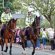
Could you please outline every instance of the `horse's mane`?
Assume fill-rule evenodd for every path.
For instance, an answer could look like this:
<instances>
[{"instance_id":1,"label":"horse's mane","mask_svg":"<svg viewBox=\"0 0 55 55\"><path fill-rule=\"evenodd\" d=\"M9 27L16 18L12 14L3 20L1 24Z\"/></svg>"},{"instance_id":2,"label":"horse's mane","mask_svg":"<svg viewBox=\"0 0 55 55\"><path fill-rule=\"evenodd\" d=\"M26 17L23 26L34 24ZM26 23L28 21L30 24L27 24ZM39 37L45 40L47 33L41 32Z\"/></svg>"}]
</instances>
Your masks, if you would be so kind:
<instances>
[{"instance_id":1,"label":"horse's mane","mask_svg":"<svg viewBox=\"0 0 55 55\"><path fill-rule=\"evenodd\" d=\"M11 19L8 23L8 24L12 22L10 21L14 22L14 19Z\"/></svg>"},{"instance_id":2,"label":"horse's mane","mask_svg":"<svg viewBox=\"0 0 55 55\"><path fill-rule=\"evenodd\" d=\"M35 25L35 20L32 24L32 27L36 26Z\"/></svg>"},{"instance_id":3,"label":"horse's mane","mask_svg":"<svg viewBox=\"0 0 55 55\"><path fill-rule=\"evenodd\" d=\"M8 22L7 27L10 29L13 25L11 24L16 22L16 20L15 19L12 19Z\"/></svg>"},{"instance_id":4,"label":"horse's mane","mask_svg":"<svg viewBox=\"0 0 55 55\"><path fill-rule=\"evenodd\" d=\"M34 27L36 27L36 16L31 26Z\"/></svg>"}]
</instances>

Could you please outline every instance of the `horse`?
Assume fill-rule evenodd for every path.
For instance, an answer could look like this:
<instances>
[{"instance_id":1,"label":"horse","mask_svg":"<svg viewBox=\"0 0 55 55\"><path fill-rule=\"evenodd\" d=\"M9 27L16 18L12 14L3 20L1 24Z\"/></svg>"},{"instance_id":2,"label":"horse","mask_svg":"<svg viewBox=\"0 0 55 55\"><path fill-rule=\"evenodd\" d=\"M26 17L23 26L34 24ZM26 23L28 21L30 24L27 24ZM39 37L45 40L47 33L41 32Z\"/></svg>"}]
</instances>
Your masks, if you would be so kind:
<instances>
[{"instance_id":1,"label":"horse","mask_svg":"<svg viewBox=\"0 0 55 55\"><path fill-rule=\"evenodd\" d=\"M33 50L32 55L36 54L35 53L36 42L38 37L40 36L40 17L38 17L36 16L34 20L34 21L31 26L24 28L20 30L20 35L22 44L22 48L23 48L25 52L25 42L26 40L30 40L33 45Z\"/></svg>"},{"instance_id":2,"label":"horse","mask_svg":"<svg viewBox=\"0 0 55 55\"><path fill-rule=\"evenodd\" d=\"M6 50L5 48L4 52L7 52L8 48L8 43L10 39L10 49L9 53L11 54L12 44L14 40L15 32L16 24L16 20L15 19L11 19L5 26L6 27L1 29L1 34L2 44L1 45L2 49L1 49L3 52L4 43L5 41L6 46Z\"/></svg>"}]
</instances>

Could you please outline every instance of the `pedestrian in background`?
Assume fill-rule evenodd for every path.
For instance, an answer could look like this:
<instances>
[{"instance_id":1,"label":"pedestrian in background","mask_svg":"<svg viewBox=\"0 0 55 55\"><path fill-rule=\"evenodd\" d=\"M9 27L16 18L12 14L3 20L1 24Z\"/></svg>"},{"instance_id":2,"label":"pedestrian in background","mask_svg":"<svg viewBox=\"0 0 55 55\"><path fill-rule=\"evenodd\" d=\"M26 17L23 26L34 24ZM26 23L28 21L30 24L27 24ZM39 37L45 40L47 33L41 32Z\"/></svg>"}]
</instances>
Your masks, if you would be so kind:
<instances>
[{"instance_id":1,"label":"pedestrian in background","mask_svg":"<svg viewBox=\"0 0 55 55\"><path fill-rule=\"evenodd\" d=\"M45 28L44 28L42 32L42 40L43 48L46 48L46 42L47 36Z\"/></svg>"}]
</instances>

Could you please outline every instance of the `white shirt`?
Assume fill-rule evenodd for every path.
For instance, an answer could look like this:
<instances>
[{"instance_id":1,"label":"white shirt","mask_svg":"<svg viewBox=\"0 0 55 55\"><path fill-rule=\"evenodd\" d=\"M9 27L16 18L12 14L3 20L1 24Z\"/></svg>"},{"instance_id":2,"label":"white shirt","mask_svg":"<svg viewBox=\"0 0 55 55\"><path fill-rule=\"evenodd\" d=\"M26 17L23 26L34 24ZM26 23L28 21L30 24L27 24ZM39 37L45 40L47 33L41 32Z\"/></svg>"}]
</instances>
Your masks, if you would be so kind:
<instances>
[{"instance_id":1,"label":"white shirt","mask_svg":"<svg viewBox=\"0 0 55 55\"><path fill-rule=\"evenodd\" d=\"M49 39L53 39L54 37L54 31L49 31L49 34L48 32Z\"/></svg>"},{"instance_id":2,"label":"white shirt","mask_svg":"<svg viewBox=\"0 0 55 55\"><path fill-rule=\"evenodd\" d=\"M1 16L1 21L5 23L6 23L6 20L8 22L12 17L11 13L7 13L7 15L4 11Z\"/></svg>"},{"instance_id":3,"label":"white shirt","mask_svg":"<svg viewBox=\"0 0 55 55\"><path fill-rule=\"evenodd\" d=\"M42 38L46 38L47 37L46 32L47 31L43 31L42 34Z\"/></svg>"}]
</instances>

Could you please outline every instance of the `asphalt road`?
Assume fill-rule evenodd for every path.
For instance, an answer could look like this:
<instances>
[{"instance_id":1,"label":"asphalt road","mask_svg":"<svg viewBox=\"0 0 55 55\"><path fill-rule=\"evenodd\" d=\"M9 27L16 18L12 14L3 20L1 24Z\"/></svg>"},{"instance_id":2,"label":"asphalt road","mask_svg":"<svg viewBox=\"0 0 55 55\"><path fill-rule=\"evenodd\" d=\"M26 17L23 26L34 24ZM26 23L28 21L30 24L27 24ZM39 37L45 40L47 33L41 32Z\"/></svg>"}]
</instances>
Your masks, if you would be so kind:
<instances>
[{"instance_id":1,"label":"asphalt road","mask_svg":"<svg viewBox=\"0 0 55 55\"><path fill-rule=\"evenodd\" d=\"M13 43L12 50L12 55L25 55L21 53L24 51L23 50L21 46L22 45L14 44ZM55 55L55 50L49 50L48 48L44 50L40 49L41 50L38 50L36 48L35 55ZM31 55L32 51L32 48L26 48L26 55ZM9 49L8 47L8 52L6 53L1 51L1 45L0 47L0 55L10 55L9 53ZM5 45L4 48L5 50ZM8 45L9 45L9 44L8 43Z\"/></svg>"}]
</instances>

